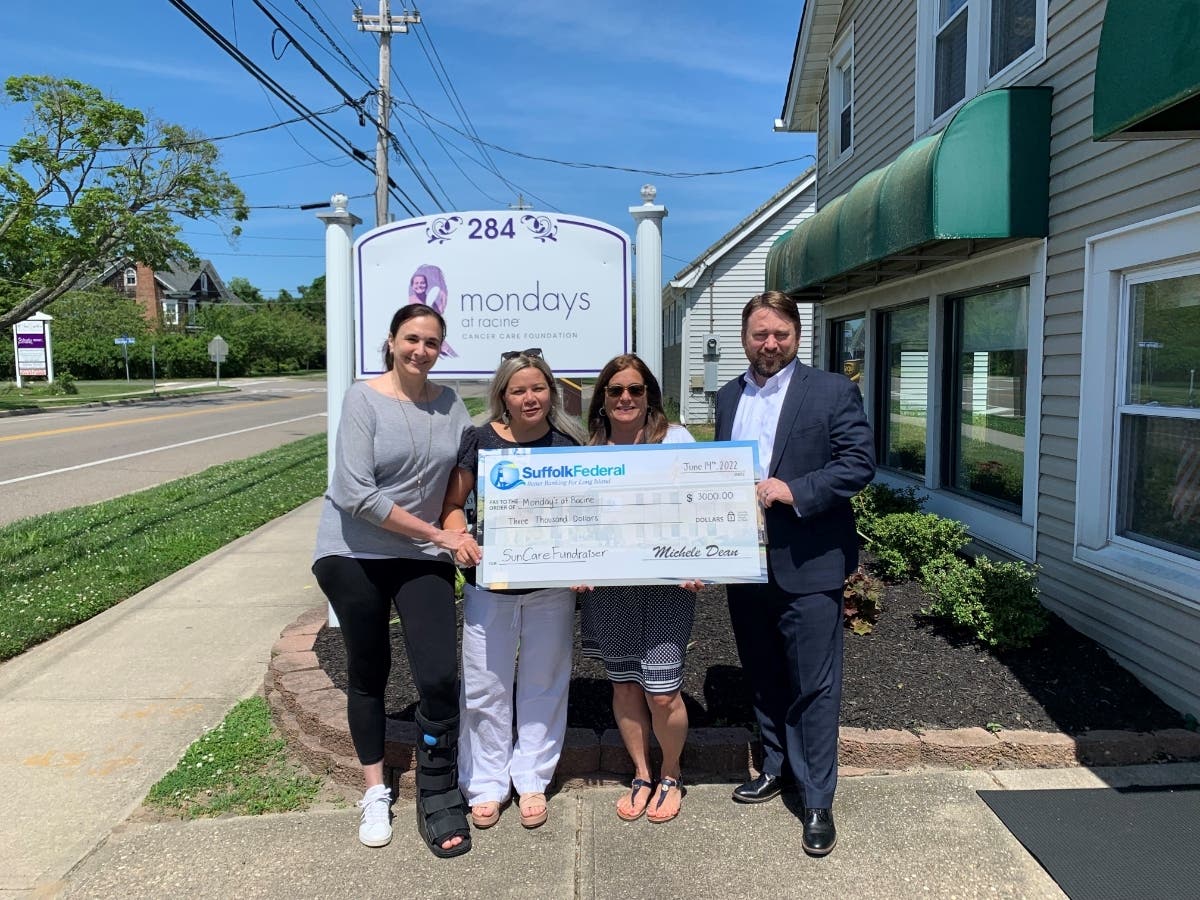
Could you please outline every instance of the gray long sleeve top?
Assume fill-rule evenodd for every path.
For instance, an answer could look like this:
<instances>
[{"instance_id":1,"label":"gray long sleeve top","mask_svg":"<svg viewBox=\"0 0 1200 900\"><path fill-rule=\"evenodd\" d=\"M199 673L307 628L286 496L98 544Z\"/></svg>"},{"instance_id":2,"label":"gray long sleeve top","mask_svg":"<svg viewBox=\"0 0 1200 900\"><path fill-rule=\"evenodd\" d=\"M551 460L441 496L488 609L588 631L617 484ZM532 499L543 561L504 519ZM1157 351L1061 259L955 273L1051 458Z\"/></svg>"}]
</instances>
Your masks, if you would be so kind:
<instances>
[{"instance_id":1,"label":"gray long sleeve top","mask_svg":"<svg viewBox=\"0 0 1200 900\"><path fill-rule=\"evenodd\" d=\"M447 552L428 543L382 528L394 504L427 523L438 523L450 473L454 467L462 434L470 425L469 415L456 393L445 386L430 403L399 401L360 382L352 385L345 396L336 440L335 467L319 521L314 559L335 555L371 558L449 558Z\"/></svg>"}]
</instances>

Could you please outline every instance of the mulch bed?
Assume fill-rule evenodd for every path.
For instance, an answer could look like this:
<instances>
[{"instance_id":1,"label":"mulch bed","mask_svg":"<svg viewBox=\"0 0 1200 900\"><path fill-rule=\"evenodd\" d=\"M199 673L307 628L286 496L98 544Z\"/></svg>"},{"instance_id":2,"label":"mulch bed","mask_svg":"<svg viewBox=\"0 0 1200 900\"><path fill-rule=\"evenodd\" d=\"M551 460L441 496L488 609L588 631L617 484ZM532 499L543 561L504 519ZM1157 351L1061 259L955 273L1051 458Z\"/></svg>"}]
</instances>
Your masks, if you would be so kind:
<instances>
[{"instance_id":1,"label":"mulch bed","mask_svg":"<svg viewBox=\"0 0 1200 900\"><path fill-rule=\"evenodd\" d=\"M993 654L970 638L949 630L920 613L927 600L916 582L888 586L882 615L870 634L845 633L843 726L921 730L997 725L1007 729L1032 729L1072 734L1101 729L1144 731L1182 726L1182 718L1110 658L1100 647L1055 617L1046 633L1030 649ZM738 660L722 587L709 587L700 593L683 689L692 726L753 726L749 691ZM601 664L580 657L577 628L569 708L569 726L602 730L615 727L611 710L611 692ZM393 666L387 696L389 715L411 721L417 697L407 664L401 629L392 627ZM323 668L337 687L346 690L344 647L339 631L325 628L318 634L314 649Z\"/></svg>"}]
</instances>

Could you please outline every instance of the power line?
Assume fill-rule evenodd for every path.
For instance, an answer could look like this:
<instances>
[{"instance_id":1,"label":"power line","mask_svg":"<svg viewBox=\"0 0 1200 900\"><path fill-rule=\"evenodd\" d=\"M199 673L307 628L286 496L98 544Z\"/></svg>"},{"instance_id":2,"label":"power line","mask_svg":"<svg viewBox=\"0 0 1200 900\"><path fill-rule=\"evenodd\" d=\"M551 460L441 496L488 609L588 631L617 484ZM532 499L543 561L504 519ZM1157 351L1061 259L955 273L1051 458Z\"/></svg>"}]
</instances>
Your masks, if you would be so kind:
<instances>
[{"instance_id":1,"label":"power line","mask_svg":"<svg viewBox=\"0 0 1200 900\"><path fill-rule=\"evenodd\" d=\"M205 137L169 144L159 144L128 146L115 145L88 148L94 152L118 152L175 149L223 141L271 130L279 127L304 121L317 117L328 115L341 109L346 104L336 104L317 111L299 115L293 118L224 135ZM0 144L0 148L11 149L18 145L12 144Z\"/></svg>"},{"instance_id":2,"label":"power line","mask_svg":"<svg viewBox=\"0 0 1200 900\"><path fill-rule=\"evenodd\" d=\"M238 64L297 113L307 114L311 117L306 120L328 140L370 172L374 172L374 168L366 154L353 145L345 136L319 119L311 118L312 114L298 98L284 88L233 44L184 0L168 0L172 4ZM415 215L403 198L395 197L401 206Z\"/></svg>"},{"instance_id":3,"label":"power line","mask_svg":"<svg viewBox=\"0 0 1200 900\"><path fill-rule=\"evenodd\" d=\"M729 175L770 168L816 158L811 154L762 164L731 169L693 172L676 172L621 166L612 164L572 161L529 154L486 141L465 132L424 110L420 110L420 113L471 142L519 158L579 169L598 169L679 179ZM397 101L402 105L415 105Z\"/></svg>"},{"instance_id":4,"label":"power line","mask_svg":"<svg viewBox=\"0 0 1200 900\"><path fill-rule=\"evenodd\" d=\"M312 67L338 92L343 96L344 100L358 111L361 118L368 115L360 100L353 98L341 86L271 13L261 0L253 0L255 5L289 41ZM380 122L379 126L393 143L421 186L440 209L441 203L420 173L416 169L384 122ZM417 214L424 214L417 203L388 177L387 184L401 193L411 206L417 210Z\"/></svg>"}]
</instances>

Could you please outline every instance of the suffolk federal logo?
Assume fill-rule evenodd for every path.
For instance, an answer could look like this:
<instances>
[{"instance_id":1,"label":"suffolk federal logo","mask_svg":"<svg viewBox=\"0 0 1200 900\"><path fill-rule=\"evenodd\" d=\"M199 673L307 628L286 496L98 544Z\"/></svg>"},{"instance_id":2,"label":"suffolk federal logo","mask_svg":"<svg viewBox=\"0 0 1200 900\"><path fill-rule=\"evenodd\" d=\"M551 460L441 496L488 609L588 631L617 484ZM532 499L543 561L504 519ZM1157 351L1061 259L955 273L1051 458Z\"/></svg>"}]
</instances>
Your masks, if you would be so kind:
<instances>
[{"instance_id":1,"label":"suffolk federal logo","mask_svg":"<svg viewBox=\"0 0 1200 900\"><path fill-rule=\"evenodd\" d=\"M568 465L519 466L512 461L502 460L493 467L490 474L490 483L499 490L509 490L532 481L548 482L557 479L612 477L622 477L627 473L625 464L611 466L574 464Z\"/></svg>"}]
</instances>

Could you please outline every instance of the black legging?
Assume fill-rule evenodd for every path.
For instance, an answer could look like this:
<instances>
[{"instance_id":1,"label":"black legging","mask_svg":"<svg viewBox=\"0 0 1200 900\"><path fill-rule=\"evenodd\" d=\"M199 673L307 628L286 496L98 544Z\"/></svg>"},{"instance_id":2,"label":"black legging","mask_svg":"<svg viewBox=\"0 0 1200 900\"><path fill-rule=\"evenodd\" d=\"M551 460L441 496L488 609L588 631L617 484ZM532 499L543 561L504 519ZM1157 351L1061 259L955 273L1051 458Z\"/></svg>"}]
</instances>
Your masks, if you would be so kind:
<instances>
[{"instance_id":1,"label":"black legging","mask_svg":"<svg viewBox=\"0 0 1200 900\"><path fill-rule=\"evenodd\" d=\"M400 559L359 559L331 555L317 560L312 571L337 615L346 647L348 685L347 711L350 732L360 764L373 765L383 760L385 732L385 692L392 659L389 631L390 608L393 604L402 622L410 669L418 691L418 706L424 718L442 723L456 718L459 711L459 695L456 623L454 600L454 567L447 562Z\"/></svg>"}]
</instances>

